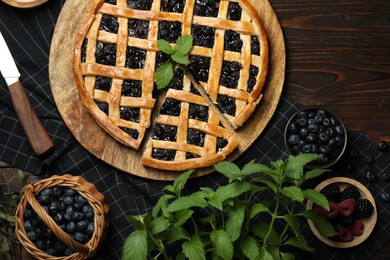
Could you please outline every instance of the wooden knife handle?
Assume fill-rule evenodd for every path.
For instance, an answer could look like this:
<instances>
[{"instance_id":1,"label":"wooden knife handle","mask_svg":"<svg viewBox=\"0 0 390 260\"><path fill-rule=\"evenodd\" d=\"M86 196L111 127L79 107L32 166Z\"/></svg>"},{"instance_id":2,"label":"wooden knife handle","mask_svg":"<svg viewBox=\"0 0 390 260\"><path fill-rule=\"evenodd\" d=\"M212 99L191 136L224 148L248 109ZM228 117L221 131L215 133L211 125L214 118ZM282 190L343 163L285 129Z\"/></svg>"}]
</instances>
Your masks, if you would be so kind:
<instances>
[{"instance_id":1,"label":"wooden knife handle","mask_svg":"<svg viewBox=\"0 0 390 260\"><path fill-rule=\"evenodd\" d=\"M29 143L31 147L34 152L38 157L44 154L48 151L54 146L51 140L31 104L21 83L18 80L17 82L9 86L9 94L11 98L12 103L17 115L19 121Z\"/></svg>"}]
</instances>

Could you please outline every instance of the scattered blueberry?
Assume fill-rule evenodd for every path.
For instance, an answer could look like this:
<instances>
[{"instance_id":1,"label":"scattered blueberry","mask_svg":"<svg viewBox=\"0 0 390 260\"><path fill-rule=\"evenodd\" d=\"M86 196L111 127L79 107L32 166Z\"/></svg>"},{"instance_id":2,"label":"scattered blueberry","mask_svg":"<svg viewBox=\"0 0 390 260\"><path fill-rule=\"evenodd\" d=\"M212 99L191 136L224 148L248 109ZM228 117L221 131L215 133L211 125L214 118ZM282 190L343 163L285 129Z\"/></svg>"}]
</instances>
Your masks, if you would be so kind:
<instances>
[{"instance_id":1,"label":"scattered blueberry","mask_svg":"<svg viewBox=\"0 0 390 260\"><path fill-rule=\"evenodd\" d=\"M372 165L374 162L375 161L373 156L372 155L368 155L365 157L365 161L367 165Z\"/></svg>"},{"instance_id":2,"label":"scattered blueberry","mask_svg":"<svg viewBox=\"0 0 390 260\"><path fill-rule=\"evenodd\" d=\"M383 152L387 152L389 150L389 146L387 142L385 141L380 141L378 144L378 146L379 150Z\"/></svg>"},{"instance_id":3,"label":"scattered blueberry","mask_svg":"<svg viewBox=\"0 0 390 260\"><path fill-rule=\"evenodd\" d=\"M380 195L381 199L386 202L389 202L390 200L390 195L386 192L382 192Z\"/></svg>"},{"instance_id":4,"label":"scattered blueberry","mask_svg":"<svg viewBox=\"0 0 390 260\"><path fill-rule=\"evenodd\" d=\"M386 172L382 174L382 179L387 182L390 180L390 174Z\"/></svg>"},{"instance_id":5,"label":"scattered blueberry","mask_svg":"<svg viewBox=\"0 0 390 260\"><path fill-rule=\"evenodd\" d=\"M374 173L370 171L367 171L366 174L366 179L370 182L375 182L377 179L377 175Z\"/></svg>"}]
</instances>

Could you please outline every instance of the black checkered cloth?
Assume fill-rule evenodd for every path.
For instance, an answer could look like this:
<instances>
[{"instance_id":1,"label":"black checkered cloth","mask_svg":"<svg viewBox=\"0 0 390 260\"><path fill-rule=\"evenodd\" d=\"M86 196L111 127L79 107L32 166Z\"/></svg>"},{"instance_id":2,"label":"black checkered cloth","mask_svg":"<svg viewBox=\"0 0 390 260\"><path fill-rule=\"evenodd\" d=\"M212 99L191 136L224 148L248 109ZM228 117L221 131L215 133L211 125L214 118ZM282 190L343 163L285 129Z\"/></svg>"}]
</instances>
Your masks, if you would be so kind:
<instances>
[{"instance_id":1,"label":"black checkered cloth","mask_svg":"<svg viewBox=\"0 0 390 260\"><path fill-rule=\"evenodd\" d=\"M0 30L8 43L21 73L21 81L32 104L53 141L55 146L55 151L46 157L39 159L35 157L26 140L12 107L4 79L0 76L0 160L12 166L33 174L42 176L65 173L80 175L93 184L103 193L110 208L109 215L110 226L107 239L103 242L99 255L104 259L120 259L122 247L125 239L133 230L126 216L143 213L151 209L162 194L162 188L168 183L140 178L117 170L89 153L77 142L64 123L55 105L51 91L48 76L48 64L51 39L57 19L65 0L52 0L38 8L27 10L15 9L0 1ZM378 222L371 236L359 247L348 249L337 249L329 247L322 243L311 233L306 222L302 223L303 233L316 252L308 254L300 251L295 252L298 259L369 259L390 240L390 213L386 203L381 200L380 195L383 191L390 192L390 183L385 182L381 177L384 172L390 172L390 159L380 152L377 147L361 134L349 132L348 148L357 151L361 158L371 154L375 159L374 165L368 165L361 159L354 162L358 169L353 173L349 173L344 165L348 158L344 158L327 177L346 176L356 179L366 185L376 199L378 214ZM302 106L286 99L282 96L274 116L262 134L248 150L235 161L240 167L252 160L265 164L288 156L284 146L283 133L288 118ZM217 187L227 181L221 174L213 173L205 176L190 180L186 191L190 191L202 186ZM369 183L364 176L368 170L380 176L375 183Z\"/></svg>"}]
</instances>

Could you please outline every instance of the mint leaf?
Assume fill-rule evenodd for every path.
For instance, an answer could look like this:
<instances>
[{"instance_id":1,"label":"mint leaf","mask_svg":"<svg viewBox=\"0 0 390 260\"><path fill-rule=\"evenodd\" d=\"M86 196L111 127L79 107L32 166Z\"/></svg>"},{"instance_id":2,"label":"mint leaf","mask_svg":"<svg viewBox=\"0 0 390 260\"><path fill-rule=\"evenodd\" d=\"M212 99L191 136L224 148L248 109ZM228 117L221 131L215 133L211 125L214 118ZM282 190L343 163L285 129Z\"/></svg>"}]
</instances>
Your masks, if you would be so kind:
<instances>
[{"instance_id":1,"label":"mint leaf","mask_svg":"<svg viewBox=\"0 0 390 260\"><path fill-rule=\"evenodd\" d=\"M180 64L188 65L190 62L186 56L178 52L175 52L175 53L171 55L172 60Z\"/></svg>"},{"instance_id":2,"label":"mint leaf","mask_svg":"<svg viewBox=\"0 0 390 260\"><path fill-rule=\"evenodd\" d=\"M179 240L185 239L188 240L188 238L185 230L182 226L178 227L173 226L169 228L167 232L167 238L166 242L167 244L171 244Z\"/></svg>"},{"instance_id":3,"label":"mint leaf","mask_svg":"<svg viewBox=\"0 0 390 260\"><path fill-rule=\"evenodd\" d=\"M131 223L134 227L136 229L142 230L146 229L151 226L150 225L151 222L149 213L144 213L144 214L132 216L129 216L128 218Z\"/></svg>"},{"instance_id":4,"label":"mint leaf","mask_svg":"<svg viewBox=\"0 0 390 260\"><path fill-rule=\"evenodd\" d=\"M193 39L192 35L183 35L179 37L176 42L176 51L181 54L184 55L190 52L191 49L193 45Z\"/></svg>"},{"instance_id":5,"label":"mint leaf","mask_svg":"<svg viewBox=\"0 0 390 260\"><path fill-rule=\"evenodd\" d=\"M304 196L315 204L316 204L322 207L327 210L329 210L329 205L328 201L324 195L319 192L309 189L305 189L307 190L303 190L303 192Z\"/></svg>"},{"instance_id":6,"label":"mint leaf","mask_svg":"<svg viewBox=\"0 0 390 260\"><path fill-rule=\"evenodd\" d=\"M194 212L193 210L185 209L183 210L177 211L175 214L176 223L173 225L177 227L184 225L183 224L187 222L188 219L190 219Z\"/></svg>"},{"instance_id":7,"label":"mint leaf","mask_svg":"<svg viewBox=\"0 0 390 260\"><path fill-rule=\"evenodd\" d=\"M173 77L174 71L173 73L173 68L172 63L168 62L163 64L156 70L156 80L157 88L160 89L167 87L170 83Z\"/></svg>"},{"instance_id":8,"label":"mint leaf","mask_svg":"<svg viewBox=\"0 0 390 260\"><path fill-rule=\"evenodd\" d=\"M127 238L124 244L122 255L122 259L135 259L146 260L147 258L148 247L147 246L147 232L144 230L136 230L130 234Z\"/></svg>"},{"instance_id":9,"label":"mint leaf","mask_svg":"<svg viewBox=\"0 0 390 260\"><path fill-rule=\"evenodd\" d=\"M182 249L184 254L188 259L193 260L206 260L204 246L199 236L195 235L190 240L186 241L182 244Z\"/></svg>"},{"instance_id":10,"label":"mint leaf","mask_svg":"<svg viewBox=\"0 0 390 260\"><path fill-rule=\"evenodd\" d=\"M294 179L299 180L303 174L303 169L305 165L317 159L320 156L317 154L299 154L301 155L294 156L290 155L288 158L287 163L285 170L286 175Z\"/></svg>"},{"instance_id":11,"label":"mint leaf","mask_svg":"<svg viewBox=\"0 0 390 260\"><path fill-rule=\"evenodd\" d=\"M261 203L257 203L253 204L250 208L249 215L249 219L251 219L257 215L258 214L264 212L269 212L269 210L266 206Z\"/></svg>"},{"instance_id":12,"label":"mint leaf","mask_svg":"<svg viewBox=\"0 0 390 260\"><path fill-rule=\"evenodd\" d=\"M237 179L238 176L240 176L240 169L238 166L231 162L226 161L222 161L214 165L215 170L221 173L227 177L228 178L233 180Z\"/></svg>"},{"instance_id":13,"label":"mint leaf","mask_svg":"<svg viewBox=\"0 0 390 260\"><path fill-rule=\"evenodd\" d=\"M169 225L169 220L163 217L158 217L160 218L155 218L151 223L151 233L153 234L157 234L162 232L168 229Z\"/></svg>"},{"instance_id":14,"label":"mint leaf","mask_svg":"<svg viewBox=\"0 0 390 260\"><path fill-rule=\"evenodd\" d=\"M286 187L282 188L281 193L293 200L296 201L303 202L304 198L304 195L302 191L299 187L293 186L288 186L290 187Z\"/></svg>"},{"instance_id":15,"label":"mint leaf","mask_svg":"<svg viewBox=\"0 0 390 260\"><path fill-rule=\"evenodd\" d=\"M231 239L228 233L224 230L215 230L211 232L210 237L211 240L214 245L215 249L215 253L223 259L225 260L232 259L233 257L233 244Z\"/></svg>"},{"instance_id":16,"label":"mint leaf","mask_svg":"<svg viewBox=\"0 0 390 260\"><path fill-rule=\"evenodd\" d=\"M271 245L278 245L280 240L279 234L277 232L274 228L275 227L270 227L269 223L264 222L260 222L255 224L250 228L254 235L264 240L266 236L269 229L271 228L271 232L267 239L267 243Z\"/></svg>"},{"instance_id":17,"label":"mint leaf","mask_svg":"<svg viewBox=\"0 0 390 260\"><path fill-rule=\"evenodd\" d=\"M160 39L156 41L158 48L163 52L170 55L171 53L172 55L175 51L174 47L173 49L169 42L163 39Z\"/></svg>"},{"instance_id":18,"label":"mint leaf","mask_svg":"<svg viewBox=\"0 0 390 260\"><path fill-rule=\"evenodd\" d=\"M314 169L312 170L311 170L307 172L306 172L305 176L305 180L307 180L315 178L321 175L326 172L328 172L331 170L323 169Z\"/></svg>"},{"instance_id":19,"label":"mint leaf","mask_svg":"<svg viewBox=\"0 0 390 260\"><path fill-rule=\"evenodd\" d=\"M312 221L318 231L322 236L327 237L331 237L337 235L337 233L334 227L323 217L321 217L316 213L310 210L308 210L303 212L299 215L301 215Z\"/></svg>"},{"instance_id":20,"label":"mint leaf","mask_svg":"<svg viewBox=\"0 0 390 260\"><path fill-rule=\"evenodd\" d=\"M167 205L167 201L171 199L176 198L172 195L170 194L166 194L159 198L159 199L155 205L152 210L152 216L153 218L157 218L160 212L161 210L165 216L164 211L166 211Z\"/></svg>"},{"instance_id":21,"label":"mint leaf","mask_svg":"<svg viewBox=\"0 0 390 260\"><path fill-rule=\"evenodd\" d=\"M239 240L238 243L239 247L244 254L248 259L253 260L259 255L259 246L256 240L256 238L249 236L248 236Z\"/></svg>"},{"instance_id":22,"label":"mint leaf","mask_svg":"<svg viewBox=\"0 0 390 260\"><path fill-rule=\"evenodd\" d=\"M183 189L189 177L194 171L195 170L189 170L179 175L175 180L173 185L174 193L178 195L180 194L180 193Z\"/></svg>"},{"instance_id":23,"label":"mint leaf","mask_svg":"<svg viewBox=\"0 0 390 260\"><path fill-rule=\"evenodd\" d=\"M245 216L246 204L236 202L234 206L227 211L227 214L228 218L226 224L226 230L230 236L232 240L232 241L236 241L239 237L241 235L241 231Z\"/></svg>"},{"instance_id":24,"label":"mint leaf","mask_svg":"<svg viewBox=\"0 0 390 260\"><path fill-rule=\"evenodd\" d=\"M215 199L218 201L223 202L228 199L237 197L238 196L242 194L251 189L252 185L248 182L236 182L220 187L216 190L215 196Z\"/></svg>"},{"instance_id":25,"label":"mint leaf","mask_svg":"<svg viewBox=\"0 0 390 260\"><path fill-rule=\"evenodd\" d=\"M202 192L196 192L188 196L181 197L174 201L169 205L168 204L167 211L170 212L174 212L185 209L188 209L192 207L198 207L203 208L207 206L207 202L204 198L204 193Z\"/></svg>"}]
</instances>

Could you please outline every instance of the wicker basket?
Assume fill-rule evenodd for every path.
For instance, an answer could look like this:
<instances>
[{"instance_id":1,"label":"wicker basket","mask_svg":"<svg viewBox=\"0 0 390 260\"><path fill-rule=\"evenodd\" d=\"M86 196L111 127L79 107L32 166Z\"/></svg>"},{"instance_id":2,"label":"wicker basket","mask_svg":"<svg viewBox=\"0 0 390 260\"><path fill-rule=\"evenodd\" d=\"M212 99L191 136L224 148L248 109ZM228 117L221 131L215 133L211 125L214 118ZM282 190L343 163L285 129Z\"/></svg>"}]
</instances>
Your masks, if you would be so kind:
<instances>
[{"instance_id":1,"label":"wicker basket","mask_svg":"<svg viewBox=\"0 0 390 260\"><path fill-rule=\"evenodd\" d=\"M61 176L56 175L44 180L31 184L26 185L23 196L18 206L16 213L16 233L21 243L28 252L37 259L48 259L52 260L57 259L85 259L94 255L99 247L105 235L108 224L107 217L108 209L108 205L104 203L104 195L98 191L94 185L88 182L83 177L66 174ZM45 189L53 186L62 186L71 188L76 191L88 201L94 210L94 231L90 240L86 243L82 244L74 240L71 236L61 229L39 203L35 196ZM37 248L33 242L28 239L24 224L24 214L27 204L30 204L32 208L40 218L63 243L72 248L75 253L69 256L58 257L49 255L43 251Z\"/></svg>"}]
</instances>

